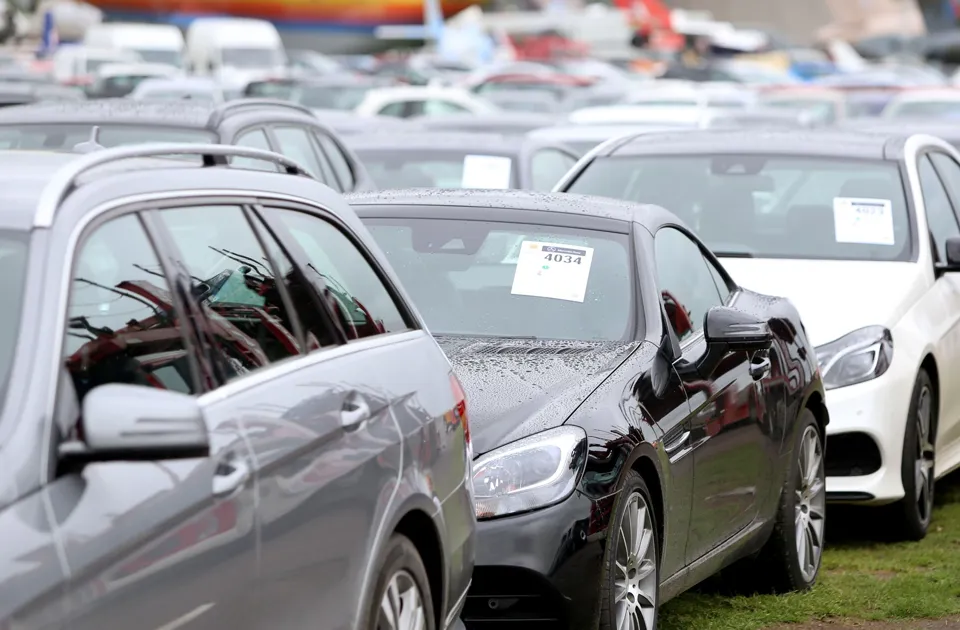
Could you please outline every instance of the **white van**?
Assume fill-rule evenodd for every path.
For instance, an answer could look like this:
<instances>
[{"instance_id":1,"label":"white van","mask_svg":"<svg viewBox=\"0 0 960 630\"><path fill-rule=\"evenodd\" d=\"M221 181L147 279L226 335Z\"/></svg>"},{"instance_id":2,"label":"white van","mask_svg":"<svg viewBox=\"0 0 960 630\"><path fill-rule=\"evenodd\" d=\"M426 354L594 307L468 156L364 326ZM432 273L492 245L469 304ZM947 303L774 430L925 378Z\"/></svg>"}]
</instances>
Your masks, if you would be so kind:
<instances>
[{"instance_id":1,"label":"white van","mask_svg":"<svg viewBox=\"0 0 960 630\"><path fill-rule=\"evenodd\" d=\"M85 34L83 42L87 46L105 49L136 52L144 62L170 65L178 68L182 68L185 45L183 34L177 26L162 24L129 23L104 23L91 26Z\"/></svg>"},{"instance_id":2,"label":"white van","mask_svg":"<svg viewBox=\"0 0 960 630\"><path fill-rule=\"evenodd\" d=\"M197 75L211 75L222 79L228 74L269 71L280 71L288 64L282 41L276 27L268 21L255 19L210 17L194 19L187 31L187 68Z\"/></svg>"}]
</instances>

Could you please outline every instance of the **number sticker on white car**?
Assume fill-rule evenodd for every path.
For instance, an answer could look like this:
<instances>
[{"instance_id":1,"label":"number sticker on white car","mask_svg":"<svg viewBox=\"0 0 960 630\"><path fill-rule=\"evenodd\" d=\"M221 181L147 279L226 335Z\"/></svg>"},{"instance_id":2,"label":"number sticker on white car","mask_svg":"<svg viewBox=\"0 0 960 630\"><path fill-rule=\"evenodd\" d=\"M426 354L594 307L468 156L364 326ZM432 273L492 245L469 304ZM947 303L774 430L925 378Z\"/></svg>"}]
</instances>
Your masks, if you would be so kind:
<instances>
[{"instance_id":1,"label":"number sticker on white car","mask_svg":"<svg viewBox=\"0 0 960 630\"><path fill-rule=\"evenodd\" d=\"M895 245L895 238L892 205L890 200L881 199L836 197L833 204L835 228L835 240L839 243L848 243L878 245Z\"/></svg>"}]
</instances>

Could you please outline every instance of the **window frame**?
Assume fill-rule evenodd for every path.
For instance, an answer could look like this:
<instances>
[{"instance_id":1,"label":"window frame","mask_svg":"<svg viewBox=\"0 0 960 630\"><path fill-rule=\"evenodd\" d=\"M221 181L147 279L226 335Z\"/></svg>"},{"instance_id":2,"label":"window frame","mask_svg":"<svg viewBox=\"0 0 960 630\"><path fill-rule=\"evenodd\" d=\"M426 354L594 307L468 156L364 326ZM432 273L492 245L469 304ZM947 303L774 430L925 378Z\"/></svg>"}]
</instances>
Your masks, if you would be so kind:
<instances>
[{"instance_id":1,"label":"window frame","mask_svg":"<svg viewBox=\"0 0 960 630\"><path fill-rule=\"evenodd\" d=\"M934 160L934 156L938 156L951 162L958 172L960 172L960 162L950 154L940 150L932 150L925 153L930 157L930 161L942 184L952 207L955 219L960 227L960 179L958 179L958 185L955 192L947 182L947 178L943 171L943 168Z\"/></svg>"},{"instance_id":2,"label":"window frame","mask_svg":"<svg viewBox=\"0 0 960 630\"><path fill-rule=\"evenodd\" d=\"M336 181L332 168L326 160L324 155L320 154L318 144L312 137L311 129L304 125L293 122L280 122L270 124L265 126L269 138L274 151L277 153L294 159L283 151L283 147L277 134L277 129L292 129L303 132L306 136L307 142L319 166L320 172L316 174L316 178L326 185L330 185L331 181Z\"/></svg>"},{"instance_id":3,"label":"window frame","mask_svg":"<svg viewBox=\"0 0 960 630\"><path fill-rule=\"evenodd\" d=\"M960 219L958 219L957 210L949 189L936 165L930 155L942 152L936 147L928 146L917 152L915 165L917 176L916 180L917 188L923 203L928 240L931 249L932 259L935 264L942 262L936 237L930 227L926 195L924 195L921 172L921 165L925 160L929 163L937 182L945 194L954 221L958 228L958 235L960 235Z\"/></svg>"},{"instance_id":4,"label":"window frame","mask_svg":"<svg viewBox=\"0 0 960 630\"><path fill-rule=\"evenodd\" d=\"M250 134L259 133L263 134L267 144L267 150L276 152L276 145L273 143L268 127L263 125L255 125L257 126L246 127L238 131L234 136L231 142L231 146L247 146L245 145L240 145L239 141ZM270 168L256 169L252 170L261 170L265 172L280 172L280 168L277 164L270 162L265 162ZM241 166L235 168L245 168ZM236 158L230 158L231 160Z\"/></svg>"},{"instance_id":5,"label":"window frame","mask_svg":"<svg viewBox=\"0 0 960 630\"><path fill-rule=\"evenodd\" d=\"M350 180L349 182L342 181L334 164L334 160L327 156L335 177L340 184L341 191L346 192L351 192L355 190L358 180L355 166L350 158L344 146L332 135L321 129L313 128L312 134L319 150L325 154L329 153L320 138L326 138L338 152L339 156L343 161L346 167Z\"/></svg>"}]
</instances>

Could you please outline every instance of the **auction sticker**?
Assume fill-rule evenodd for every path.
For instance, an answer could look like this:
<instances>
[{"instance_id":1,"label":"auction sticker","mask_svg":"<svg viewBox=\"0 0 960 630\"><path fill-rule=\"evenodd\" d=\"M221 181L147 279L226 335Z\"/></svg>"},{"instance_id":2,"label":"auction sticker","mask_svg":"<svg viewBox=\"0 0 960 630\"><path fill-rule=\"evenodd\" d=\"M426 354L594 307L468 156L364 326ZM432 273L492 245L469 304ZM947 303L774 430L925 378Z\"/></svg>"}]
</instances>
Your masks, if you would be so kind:
<instances>
[{"instance_id":1,"label":"auction sticker","mask_svg":"<svg viewBox=\"0 0 960 630\"><path fill-rule=\"evenodd\" d=\"M590 247L564 244L529 241L523 241L518 258L511 294L580 302L584 302L594 250Z\"/></svg>"},{"instance_id":2,"label":"auction sticker","mask_svg":"<svg viewBox=\"0 0 960 630\"><path fill-rule=\"evenodd\" d=\"M894 245L895 241L892 205L890 200L880 199L836 197L833 204L836 242L878 245Z\"/></svg>"},{"instance_id":3,"label":"auction sticker","mask_svg":"<svg viewBox=\"0 0 960 630\"><path fill-rule=\"evenodd\" d=\"M512 160L508 157L480 155L468 155L464 157L461 188L488 189L509 189L511 184Z\"/></svg>"}]
</instances>

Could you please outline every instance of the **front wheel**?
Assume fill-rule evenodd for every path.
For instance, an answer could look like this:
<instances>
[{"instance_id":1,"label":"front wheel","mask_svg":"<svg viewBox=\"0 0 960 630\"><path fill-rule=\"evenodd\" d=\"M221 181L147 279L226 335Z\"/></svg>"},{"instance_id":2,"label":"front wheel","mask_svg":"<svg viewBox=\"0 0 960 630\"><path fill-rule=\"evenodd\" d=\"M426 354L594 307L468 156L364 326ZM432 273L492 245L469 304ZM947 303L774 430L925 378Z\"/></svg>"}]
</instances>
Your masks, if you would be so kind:
<instances>
[{"instance_id":1,"label":"front wheel","mask_svg":"<svg viewBox=\"0 0 960 630\"><path fill-rule=\"evenodd\" d=\"M933 430L936 425L937 404L931 379L925 370L920 370L915 381L905 431L901 465L901 476L905 494L904 499L895 505L895 519L901 538L908 540L920 540L925 537L931 521L934 501L934 472L935 454Z\"/></svg>"},{"instance_id":2,"label":"front wheel","mask_svg":"<svg viewBox=\"0 0 960 630\"><path fill-rule=\"evenodd\" d=\"M632 469L627 475L616 504L608 535L603 567L601 590L600 630L656 630L659 604L659 576L660 544L656 514L650 493L642 477Z\"/></svg>"},{"instance_id":3,"label":"front wheel","mask_svg":"<svg viewBox=\"0 0 960 630\"><path fill-rule=\"evenodd\" d=\"M396 534L390 540L384 552L380 571L370 613L369 630L436 630L430 588L425 568L415 547L406 536Z\"/></svg>"}]
</instances>

